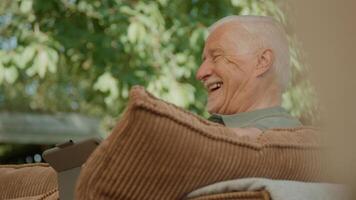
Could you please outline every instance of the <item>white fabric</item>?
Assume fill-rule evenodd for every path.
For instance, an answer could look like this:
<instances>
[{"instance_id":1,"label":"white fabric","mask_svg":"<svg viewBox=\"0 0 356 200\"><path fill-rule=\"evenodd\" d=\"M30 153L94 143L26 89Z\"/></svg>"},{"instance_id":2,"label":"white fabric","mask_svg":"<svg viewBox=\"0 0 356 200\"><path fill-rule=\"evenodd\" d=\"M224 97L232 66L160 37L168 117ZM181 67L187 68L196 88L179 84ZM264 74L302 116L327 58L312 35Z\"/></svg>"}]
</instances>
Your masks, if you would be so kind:
<instances>
[{"instance_id":1,"label":"white fabric","mask_svg":"<svg viewBox=\"0 0 356 200\"><path fill-rule=\"evenodd\" d=\"M260 178L246 178L242 179L220 182L201 188L190 193L187 197L189 198L207 195L238 191L257 191L265 189L269 192L272 199L275 200L351 200L348 192L346 186L337 184L323 183L313 183L293 181L281 180L275 180Z\"/></svg>"}]
</instances>

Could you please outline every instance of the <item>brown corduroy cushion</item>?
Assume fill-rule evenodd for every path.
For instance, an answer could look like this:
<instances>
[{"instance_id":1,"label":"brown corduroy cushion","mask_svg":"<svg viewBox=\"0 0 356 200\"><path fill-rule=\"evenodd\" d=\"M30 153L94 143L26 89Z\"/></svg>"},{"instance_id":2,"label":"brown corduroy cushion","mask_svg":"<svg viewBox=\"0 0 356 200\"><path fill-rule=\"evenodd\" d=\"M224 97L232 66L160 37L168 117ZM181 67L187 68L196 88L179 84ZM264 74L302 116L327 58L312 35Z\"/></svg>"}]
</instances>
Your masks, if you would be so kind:
<instances>
[{"instance_id":1,"label":"brown corduroy cushion","mask_svg":"<svg viewBox=\"0 0 356 200\"><path fill-rule=\"evenodd\" d=\"M47 164L42 163L38 164L33 164L11 165L0 165L0 199L19 199L47 200L58 199L57 184L57 177L55 171Z\"/></svg>"},{"instance_id":2,"label":"brown corduroy cushion","mask_svg":"<svg viewBox=\"0 0 356 200\"><path fill-rule=\"evenodd\" d=\"M315 129L304 127L292 129L277 129L265 131L258 139L251 139L247 137L239 137L231 130L218 124L210 122L195 115L153 97L140 87L136 87L130 91L130 99L128 107L124 115L111 134L93 153L88 160L80 175L76 190L76 199L82 200L111 199L179 199L195 189L220 181L248 177L262 177L276 179L307 181L319 181L321 174L319 159L318 135Z\"/></svg>"},{"instance_id":3,"label":"brown corduroy cushion","mask_svg":"<svg viewBox=\"0 0 356 200\"><path fill-rule=\"evenodd\" d=\"M9 200L59 200L59 194L57 189L55 189L53 190L48 192L40 195L32 196L20 197L22 198L6 199Z\"/></svg>"}]
</instances>

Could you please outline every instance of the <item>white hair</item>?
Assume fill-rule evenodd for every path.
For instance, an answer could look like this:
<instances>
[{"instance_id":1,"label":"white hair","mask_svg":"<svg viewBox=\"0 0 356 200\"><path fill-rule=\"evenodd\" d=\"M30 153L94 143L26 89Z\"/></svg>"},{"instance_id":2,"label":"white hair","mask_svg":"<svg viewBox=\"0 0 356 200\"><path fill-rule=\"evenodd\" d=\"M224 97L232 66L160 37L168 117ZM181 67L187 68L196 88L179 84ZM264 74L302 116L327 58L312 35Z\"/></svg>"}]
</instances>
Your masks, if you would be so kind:
<instances>
[{"instance_id":1,"label":"white hair","mask_svg":"<svg viewBox=\"0 0 356 200\"><path fill-rule=\"evenodd\" d=\"M275 56L275 60L272 67L276 74L281 87L283 92L287 88L289 81L291 72L290 67L290 62L288 42L285 32L281 24L277 22L274 18L265 16L229 16L221 19L209 27L209 33L213 32L216 28L228 22L236 22L240 24L252 37L257 38L258 46L265 48L269 48L273 51Z\"/></svg>"}]
</instances>

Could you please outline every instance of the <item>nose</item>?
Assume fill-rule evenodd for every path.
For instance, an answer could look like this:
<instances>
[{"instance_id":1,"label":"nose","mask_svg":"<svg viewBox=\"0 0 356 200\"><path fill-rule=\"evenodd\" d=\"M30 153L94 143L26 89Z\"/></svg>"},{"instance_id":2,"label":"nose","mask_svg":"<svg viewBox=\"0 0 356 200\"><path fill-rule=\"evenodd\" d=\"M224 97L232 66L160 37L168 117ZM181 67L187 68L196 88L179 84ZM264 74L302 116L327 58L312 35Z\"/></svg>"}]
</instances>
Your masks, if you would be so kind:
<instances>
[{"instance_id":1,"label":"nose","mask_svg":"<svg viewBox=\"0 0 356 200\"><path fill-rule=\"evenodd\" d=\"M210 76L212 75L212 68L211 63L210 65L206 59L201 65L198 70L196 74L196 79L201 81L206 79Z\"/></svg>"}]
</instances>

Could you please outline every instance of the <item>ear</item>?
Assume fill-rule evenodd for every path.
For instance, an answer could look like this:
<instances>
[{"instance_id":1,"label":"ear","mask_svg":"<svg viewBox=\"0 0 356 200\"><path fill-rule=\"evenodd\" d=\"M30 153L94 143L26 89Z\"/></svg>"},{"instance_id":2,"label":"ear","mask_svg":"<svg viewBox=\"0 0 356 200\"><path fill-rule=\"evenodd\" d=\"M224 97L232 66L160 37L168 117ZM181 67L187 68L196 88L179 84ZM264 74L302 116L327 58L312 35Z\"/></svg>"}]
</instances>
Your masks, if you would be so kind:
<instances>
[{"instance_id":1,"label":"ear","mask_svg":"<svg viewBox=\"0 0 356 200\"><path fill-rule=\"evenodd\" d=\"M272 66L274 62L274 52L270 49L265 49L259 54L257 59L258 59L257 65L254 73L256 77L261 76L267 72Z\"/></svg>"}]
</instances>

